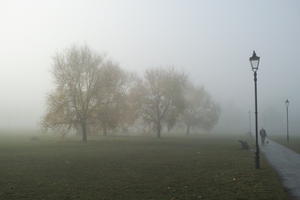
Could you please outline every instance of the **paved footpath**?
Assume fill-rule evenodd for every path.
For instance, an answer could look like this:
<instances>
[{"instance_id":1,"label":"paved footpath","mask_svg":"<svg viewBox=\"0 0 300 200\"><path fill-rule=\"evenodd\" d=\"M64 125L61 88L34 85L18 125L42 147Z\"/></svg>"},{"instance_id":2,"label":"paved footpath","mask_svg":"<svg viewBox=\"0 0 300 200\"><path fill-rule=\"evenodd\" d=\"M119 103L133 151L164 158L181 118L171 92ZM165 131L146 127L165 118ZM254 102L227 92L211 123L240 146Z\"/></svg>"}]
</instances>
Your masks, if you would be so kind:
<instances>
[{"instance_id":1,"label":"paved footpath","mask_svg":"<svg viewBox=\"0 0 300 200\"><path fill-rule=\"evenodd\" d=\"M283 185L287 188L291 195L300 200L300 154L297 153L275 142L268 139L269 143L264 145L265 146L261 146L261 150L264 154L269 162L272 166L279 174L283 182Z\"/></svg>"}]
</instances>

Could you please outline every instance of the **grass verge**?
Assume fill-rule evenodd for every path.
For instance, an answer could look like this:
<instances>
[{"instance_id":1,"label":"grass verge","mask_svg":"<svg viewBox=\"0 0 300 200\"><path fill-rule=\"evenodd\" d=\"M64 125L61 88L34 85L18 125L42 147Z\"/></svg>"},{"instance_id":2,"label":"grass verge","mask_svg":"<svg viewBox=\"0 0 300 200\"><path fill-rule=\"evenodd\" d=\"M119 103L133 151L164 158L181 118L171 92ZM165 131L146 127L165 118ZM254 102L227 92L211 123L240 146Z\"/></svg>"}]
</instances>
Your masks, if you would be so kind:
<instances>
[{"instance_id":1,"label":"grass verge","mask_svg":"<svg viewBox=\"0 0 300 200\"><path fill-rule=\"evenodd\" d=\"M288 199L288 195L282 187L276 174L264 160L262 160L262 167L259 171L254 169L254 152L241 150L235 137L213 137L207 136L193 137L163 138L159 140L155 138L131 137L106 137L92 138L87 144L83 144L73 139L58 141L51 139L42 138L38 141L31 141L26 137L20 138L7 137L0 140L0 199L10 200L21 199L36 200L34 199L55 200L61 199L106 200L184 200L202 199L217 200L221 199L240 200L262 199L283 200Z\"/></svg>"}]
</instances>

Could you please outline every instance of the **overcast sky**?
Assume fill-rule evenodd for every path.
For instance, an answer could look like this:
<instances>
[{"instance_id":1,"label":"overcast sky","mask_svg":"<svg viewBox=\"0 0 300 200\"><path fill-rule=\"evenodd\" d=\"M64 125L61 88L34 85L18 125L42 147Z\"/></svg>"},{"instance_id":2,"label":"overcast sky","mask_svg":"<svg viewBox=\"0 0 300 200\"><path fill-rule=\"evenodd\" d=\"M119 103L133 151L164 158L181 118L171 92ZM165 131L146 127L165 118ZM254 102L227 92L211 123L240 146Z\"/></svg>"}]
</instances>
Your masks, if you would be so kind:
<instances>
[{"instance_id":1,"label":"overcast sky","mask_svg":"<svg viewBox=\"0 0 300 200\"><path fill-rule=\"evenodd\" d=\"M299 91L300 65L300 1L294 0L226 0L80 0L51 0L47 1L35 0L0 0L0 67L1 71L0 86L0 128L35 128L45 110L46 94L52 89L51 68L51 60L55 53L76 44L86 44L100 53L105 53L127 70L142 72L149 67L173 66L186 72L195 83L205 86L222 108L222 116L217 130L236 131L248 131L248 111L254 107L253 75L250 68L249 59L254 49L261 58L261 64L258 72L259 118L260 125L273 132L281 132L285 130L284 101L290 98L291 128L292 134L300 133L300 126L298 122L300 115L300 96Z\"/></svg>"}]
</instances>

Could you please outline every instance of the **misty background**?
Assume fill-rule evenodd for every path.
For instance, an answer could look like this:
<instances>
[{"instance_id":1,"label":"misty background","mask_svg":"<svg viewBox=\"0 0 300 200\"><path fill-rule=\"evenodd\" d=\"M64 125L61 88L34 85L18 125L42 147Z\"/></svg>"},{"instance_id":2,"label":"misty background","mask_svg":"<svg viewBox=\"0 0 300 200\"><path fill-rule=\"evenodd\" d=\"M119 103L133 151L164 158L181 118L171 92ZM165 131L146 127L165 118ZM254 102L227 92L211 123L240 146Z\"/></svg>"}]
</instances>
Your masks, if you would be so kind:
<instances>
[{"instance_id":1,"label":"misty background","mask_svg":"<svg viewBox=\"0 0 300 200\"><path fill-rule=\"evenodd\" d=\"M285 134L285 99L290 99L290 135L299 135L300 99L299 89L300 61L300 2L295 0L280 1L280 0L253 1L191 0L187 1L173 0L98 0L84 0L80 1L62 0L43 1L31 0L26 1L0 0L0 67L1 71L0 86L0 129L37 129L41 118L45 111L46 97L53 87L51 75L52 58L57 52L76 44L87 44L93 49L106 55L119 63L122 68L140 73L151 67L172 66L185 72L196 83L205 87L222 109L221 117L214 132L237 132L244 133L249 130L248 111L252 111L252 125L254 125L254 91L253 74L248 60L254 49L261 58L258 77L259 127L263 126L270 134Z\"/></svg>"}]
</instances>

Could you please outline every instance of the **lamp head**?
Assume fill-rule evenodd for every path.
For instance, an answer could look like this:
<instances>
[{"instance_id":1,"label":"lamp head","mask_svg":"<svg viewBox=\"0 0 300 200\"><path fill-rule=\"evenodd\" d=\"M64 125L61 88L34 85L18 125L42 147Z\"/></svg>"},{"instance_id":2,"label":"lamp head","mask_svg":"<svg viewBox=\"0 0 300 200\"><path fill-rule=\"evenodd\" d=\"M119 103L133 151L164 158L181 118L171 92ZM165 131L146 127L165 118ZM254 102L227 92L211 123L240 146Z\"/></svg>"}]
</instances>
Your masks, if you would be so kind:
<instances>
[{"instance_id":1,"label":"lamp head","mask_svg":"<svg viewBox=\"0 0 300 200\"><path fill-rule=\"evenodd\" d=\"M290 103L288 99L285 101L286 106L289 106L289 102Z\"/></svg>"},{"instance_id":2,"label":"lamp head","mask_svg":"<svg viewBox=\"0 0 300 200\"><path fill-rule=\"evenodd\" d=\"M255 51L253 51L253 53L251 57L249 59L251 66L251 67L254 72L258 70L260 59L261 58L257 56Z\"/></svg>"}]
</instances>

